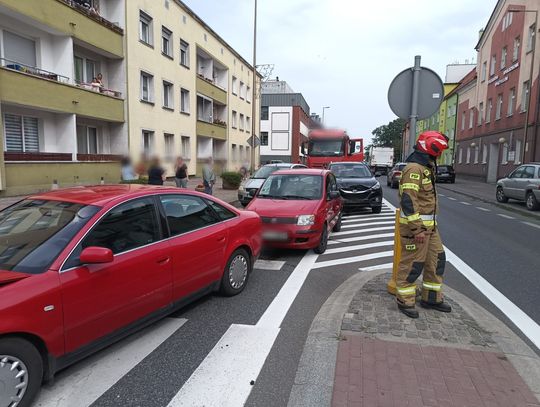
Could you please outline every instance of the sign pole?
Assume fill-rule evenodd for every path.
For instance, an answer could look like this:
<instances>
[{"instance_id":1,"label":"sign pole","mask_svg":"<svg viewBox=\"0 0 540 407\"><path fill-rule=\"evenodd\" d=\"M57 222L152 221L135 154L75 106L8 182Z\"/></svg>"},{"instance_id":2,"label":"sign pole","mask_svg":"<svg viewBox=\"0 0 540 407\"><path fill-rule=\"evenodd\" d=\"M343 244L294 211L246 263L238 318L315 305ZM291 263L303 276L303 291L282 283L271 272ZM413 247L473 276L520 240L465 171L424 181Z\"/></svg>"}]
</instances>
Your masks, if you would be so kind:
<instances>
[{"instance_id":1,"label":"sign pole","mask_svg":"<svg viewBox=\"0 0 540 407\"><path fill-rule=\"evenodd\" d=\"M410 154L414 151L414 147L416 140L416 131L418 115L418 102L420 83L421 60L421 56L416 55L415 58L414 67L412 68L413 72L412 90L411 109L410 117L408 154Z\"/></svg>"}]
</instances>

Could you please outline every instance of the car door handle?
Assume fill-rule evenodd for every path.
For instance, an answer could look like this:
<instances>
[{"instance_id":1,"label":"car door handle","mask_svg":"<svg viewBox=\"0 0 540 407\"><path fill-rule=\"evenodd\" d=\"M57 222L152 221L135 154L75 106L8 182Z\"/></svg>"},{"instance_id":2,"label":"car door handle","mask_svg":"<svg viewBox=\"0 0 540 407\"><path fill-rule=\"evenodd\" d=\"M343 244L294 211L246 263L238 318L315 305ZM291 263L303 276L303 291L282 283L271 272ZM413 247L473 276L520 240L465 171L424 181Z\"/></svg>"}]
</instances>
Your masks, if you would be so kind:
<instances>
[{"instance_id":1,"label":"car door handle","mask_svg":"<svg viewBox=\"0 0 540 407\"><path fill-rule=\"evenodd\" d=\"M225 236L221 236L216 239L218 243L219 241L220 243L225 241L226 237Z\"/></svg>"},{"instance_id":2,"label":"car door handle","mask_svg":"<svg viewBox=\"0 0 540 407\"><path fill-rule=\"evenodd\" d=\"M171 258L167 256L167 257L157 260L157 263L160 265L165 265L169 263L170 259Z\"/></svg>"}]
</instances>

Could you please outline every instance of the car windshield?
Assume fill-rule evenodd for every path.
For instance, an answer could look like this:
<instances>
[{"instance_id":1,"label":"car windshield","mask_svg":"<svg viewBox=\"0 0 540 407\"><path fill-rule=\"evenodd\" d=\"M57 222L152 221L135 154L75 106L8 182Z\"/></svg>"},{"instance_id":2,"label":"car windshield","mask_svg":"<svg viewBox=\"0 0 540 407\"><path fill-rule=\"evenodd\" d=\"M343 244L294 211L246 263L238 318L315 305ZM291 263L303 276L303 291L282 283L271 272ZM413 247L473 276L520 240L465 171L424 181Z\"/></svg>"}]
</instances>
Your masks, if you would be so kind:
<instances>
[{"instance_id":1,"label":"car windshield","mask_svg":"<svg viewBox=\"0 0 540 407\"><path fill-rule=\"evenodd\" d=\"M27 199L7 208L0 212L0 269L35 274L45 272L54 260L72 239L99 209L95 206L87 206L75 203L56 201Z\"/></svg>"},{"instance_id":2,"label":"car windshield","mask_svg":"<svg viewBox=\"0 0 540 407\"><path fill-rule=\"evenodd\" d=\"M309 148L308 155L315 157L320 156L320 157L327 156L344 156L344 145L343 140L311 140L309 143Z\"/></svg>"},{"instance_id":3,"label":"car windshield","mask_svg":"<svg viewBox=\"0 0 540 407\"><path fill-rule=\"evenodd\" d=\"M280 169L280 166L270 165L268 166L264 166L260 168L260 169L256 171L252 178L257 179L265 179L274 172ZM285 169L283 168L281 168L281 169Z\"/></svg>"},{"instance_id":4,"label":"car windshield","mask_svg":"<svg viewBox=\"0 0 540 407\"><path fill-rule=\"evenodd\" d=\"M329 168L334 174L338 178L365 178L372 177L371 171L364 165L340 164L332 164Z\"/></svg>"},{"instance_id":5,"label":"car windshield","mask_svg":"<svg viewBox=\"0 0 540 407\"><path fill-rule=\"evenodd\" d=\"M262 186L258 195L259 198L268 199L299 200L317 200L321 198L322 194L322 177L319 175L271 175Z\"/></svg>"},{"instance_id":6,"label":"car windshield","mask_svg":"<svg viewBox=\"0 0 540 407\"><path fill-rule=\"evenodd\" d=\"M449 172L449 169L446 167L438 167L438 172L441 173L445 173Z\"/></svg>"},{"instance_id":7,"label":"car windshield","mask_svg":"<svg viewBox=\"0 0 540 407\"><path fill-rule=\"evenodd\" d=\"M402 164L398 166L397 169L399 171L403 171L403 170L406 166L406 164Z\"/></svg>"}]
</instances>

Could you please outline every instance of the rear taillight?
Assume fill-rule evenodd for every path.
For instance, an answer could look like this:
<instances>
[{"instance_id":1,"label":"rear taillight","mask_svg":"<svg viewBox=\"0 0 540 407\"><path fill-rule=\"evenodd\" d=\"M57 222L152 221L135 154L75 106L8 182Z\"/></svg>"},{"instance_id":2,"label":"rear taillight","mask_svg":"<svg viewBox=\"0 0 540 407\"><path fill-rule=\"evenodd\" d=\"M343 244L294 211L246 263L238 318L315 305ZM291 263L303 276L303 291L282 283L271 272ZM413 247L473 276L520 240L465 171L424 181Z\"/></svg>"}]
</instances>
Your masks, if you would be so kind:
<instances>
[{"instance_id":1,"label":"rear taillight","mask_svg":"<svg viewBox=\"0 0 540 407\"><path fill-rule=\"evenodd\" d=\"M397 171L393 174L396 175L402 175L402 172L401 171Z\"/></svg>"}]
</instances>

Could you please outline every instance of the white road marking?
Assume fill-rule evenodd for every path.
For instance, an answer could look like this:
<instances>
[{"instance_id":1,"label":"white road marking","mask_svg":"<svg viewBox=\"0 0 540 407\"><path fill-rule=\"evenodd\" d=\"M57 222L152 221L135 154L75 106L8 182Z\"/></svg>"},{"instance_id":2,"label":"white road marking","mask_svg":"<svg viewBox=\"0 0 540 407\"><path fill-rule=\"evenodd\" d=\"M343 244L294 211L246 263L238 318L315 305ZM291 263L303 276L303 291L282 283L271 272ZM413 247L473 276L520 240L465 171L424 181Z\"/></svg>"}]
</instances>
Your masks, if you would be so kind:
<instances>
[{"instance_id":1,"label":"white road marking","mask_svg":"<svg viewBox=\"0 0 540 407\"><path fill-rule=\"evenodd\" d=\"M279 328L275 328L232 324L223 336L170 402L168 407L238 407L244 405L253 387L251 382L256 380L259 374L279 332Z\"/></svg>"},{"instance_id":2,"label":"white road marking","mask_svg":"<svg viewBox=\"0 0 540 407\"><path fill-rule=\"evenodd\" d=\"M329 245L345 243L375 239L382 238L394 237L394 233L386 233L384 234L379 234L364 236L354 237L350 238L346 238L335 240L329 240L328 243Z\"/></svg>"},{"instance_id":3,"label":"white road marking","mask_svg":"<svg viewBox=\"0 0 540 407\"><path fill-rule=\"evenodd\" d=\"M393 224L396 222L393 220L389 220L391 221L372 222L363 224L358 224L346 225L342 226L342 229L346 229L359 228L359 226L381 226ZM359 231L362 231L360 228Z\"/></svg>"},{"instance_id":4,"label":"white road marking","mask_svg":"<svg viewBox=\"0 0 540 407\"><path fill-rule=\"evenodd\" d=\"M372 271L386 269L390 268L390 270L393 266L393 263L384 263L386 264L382 264L374 266L363 268L359 268L360 271Z\"/></svg>"},{"instance_id":5,"label":"white road marking","mask_svg":"<svg viewBox=\"0 0 540 407\"><path fill-rule=\"evenodd\" d=\"M537 228L539 228L540 230L540 225L529 222L521 222L523 223L530 226Z\"/></svg>"},{"instance_id":6,"label":"white road marking","mask_svg":"<svg viewBox=\"0 0 540 407\"><path fill-rule=\"evenodd\" d=\"M176 318L167 318L131 336L59 373L56 377L53 385L43 387L38 398L35 402L35 407L56 407L89 406L141 361L182 326L188 320Z\"/></svg>"},{"instance_id":7,"label":"white road marking","mask_svg":"<svg viewBox=\"0 0 540 407\"><path fill-rule=\"evenodd\" d=\"M486 212L491 212L491 210L486 208L480 207L476 207L476 209Z\"/></svg>"},{"instance_id":8,"label":"white road marking","mask_svg":"<svg viewBox=\"0 0 540 407\"><path fill-rule=\"evenodd\" d=\"M457 199L452 197L447 197L448 199L453 201L457 201Z\"/></svg>"},{"instance_id":9,"label":"white road marking","mask_svg":"<svg viewBox=\"0 0 540 407\"><path fill-rule=\"evenodd\" d=\"M367 249L374 248L378 247L393 246L394 242L393 240L389 240L391 241L386 241L357 245L348 246L331 249L326 250L325 255L328 254L343 253L351 251Z\"/></svg>"},{"instance_id":10,"label":"white road marking","mask_svg":"<svg viewBox=\"0 0 540 407\"><path fill-rule=\"evenodd\" d=\"M439 193L438 195L442 197L446 197L447 196Z\"/></svg>"},{"instance_id":11,"label":"white road marking","mask_svg":"<svg viewBox=\"0 0 540 407\"><path fill-rule=\"evenodd\" d=\"M330 236L338 236L351 235L363 233L368 232L375 232L389 230L394 230L396 226L386 226L382 227L372 228L348 231L331 233L333 234Z\"/></svg>"},{"instance_id":12,"label":"white road marking","mask_svg":"<svg viewBox=\"0 0 540 407\"><path fill-rule=\"evenodd\" d=\"M355 219L343 218L342 223L355 223L362 224L360 223L366 221L379 220L386 220L395 218L396 217L392 214L390 215L382 216L365 218L363 219Z\"/></svg>"},{"instance_id":13,"label":"white road marking","mask_svg":"<svg viewBox=\"0 0 540 407\"><path fill-rule=\"evenodd\" d=\"M459 203L464 205L471 206L472 206L472 204L467 202L461 201Z\"/></svg>"},{"instance_id":14,"label":"white road marking","mask_svg":"<svg viewBox=\"0 0 540 407\"><path fill-rule=\"evenodd\" d=\"M513 217L508 215L502 214L496 214L499 216L506 219L516 219Z\"/></svg>"},{"instance_id":15,"label":"white road marking","mask_svg":"<svg viewBox=\"0 0 540 407\"><path fill-rule=\"evenodd\" d=\"M265 260L257 260L255 263L254 268L259 269L265 270L278 271L282 269L286 262L285 261Z\"/></svg>"},{"instance_id":16,"label":"white road marking","mask_svg":"<svg viewBox=\"0 0 540 407\"><path fill-rule=\"evenodd\" d=\"M386 252L373 253L365 255L330 260L317 263L314 264L313 269L328 267L345 264L370 260L387 257L393 257L393 251L384 251Z\"/></svg>"}]
</instances>

